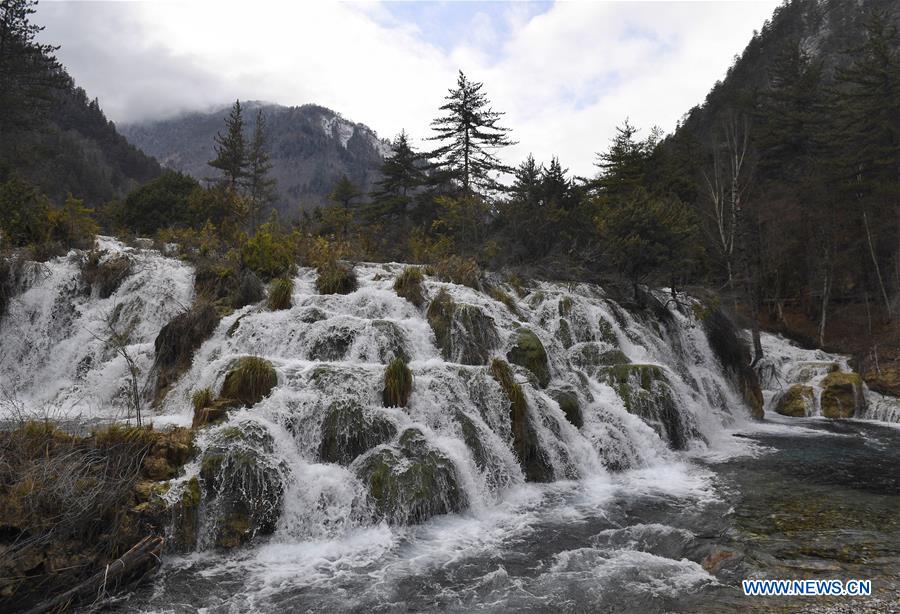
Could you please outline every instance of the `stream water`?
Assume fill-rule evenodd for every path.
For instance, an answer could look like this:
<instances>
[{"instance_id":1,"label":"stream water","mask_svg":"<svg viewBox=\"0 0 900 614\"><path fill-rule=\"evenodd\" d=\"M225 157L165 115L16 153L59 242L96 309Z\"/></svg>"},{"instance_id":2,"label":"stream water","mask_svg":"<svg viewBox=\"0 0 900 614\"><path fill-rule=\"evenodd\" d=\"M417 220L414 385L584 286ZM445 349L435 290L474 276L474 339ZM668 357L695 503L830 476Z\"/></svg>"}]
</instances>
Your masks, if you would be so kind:
<instances>
[{"instance_id":1,"label":"stream water","mask_svg":"<svg viewBox=\"0 0 900 614\"><path fill-rule=\"evenodd\" d=\"M398 530L383 525L358 530L336 540L284 544L276 538L247 550L227 555L200 553L166 560L157 579L119 605L120 611L173 612L319 611L324 612L722 612L818 610L826 605L847 607L849 612L873 603L873 611L896 611L900 602L900 429L863 421L837 423L807 418L802 424L775 422L731 434L741 444L728 457L702 456L667 465L626 472L609 478L522 487L502 504L483 512L436 518L424 525ZM739 586L742 578L872 579L873 598L745 597ZM717 569L706 570L701 564L719 552L731 553Z\"/></svg>"}]
</instances>

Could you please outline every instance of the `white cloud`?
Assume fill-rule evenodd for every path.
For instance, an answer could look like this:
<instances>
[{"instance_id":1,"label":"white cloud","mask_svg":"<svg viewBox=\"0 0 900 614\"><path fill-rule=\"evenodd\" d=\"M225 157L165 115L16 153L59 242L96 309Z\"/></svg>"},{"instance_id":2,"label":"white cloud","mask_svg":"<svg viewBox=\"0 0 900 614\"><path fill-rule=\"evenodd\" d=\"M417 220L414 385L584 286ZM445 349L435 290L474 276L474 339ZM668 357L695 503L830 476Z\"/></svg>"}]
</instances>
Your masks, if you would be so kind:
<instances>
[{"instance_id":1,"label":"white cloud","mask_svg":"<svg viewBox=\"0 0 900 614\"><path fill-rule=\"evenodd\" d=\"M473 8L469 21L446 24L459 29L456 45L448 52L429 42L417 24L396 20L387 5L316 2L128 2L53 2L40 5L38 20L47 26L44 37L63 46L58 54L80 85L99 100L109 116L116 121L142 120L226 103L235 98L265 100L291 105L313 102L325 105L390 137L404 128L418 139L428 136L428 126L459 68L481 82L497 108L507 111L506 123L520 144L503 155L512 164L531 152L542 161L555 154L575 172L590 175L595 152L605 147L615 128L626 116L642 128L658 125L670 131L679 117L700 101L778 4L777 0L754 2L557 3L537 16L518 3L509 3L502 20Z\"/></svg>"}]
</instances>

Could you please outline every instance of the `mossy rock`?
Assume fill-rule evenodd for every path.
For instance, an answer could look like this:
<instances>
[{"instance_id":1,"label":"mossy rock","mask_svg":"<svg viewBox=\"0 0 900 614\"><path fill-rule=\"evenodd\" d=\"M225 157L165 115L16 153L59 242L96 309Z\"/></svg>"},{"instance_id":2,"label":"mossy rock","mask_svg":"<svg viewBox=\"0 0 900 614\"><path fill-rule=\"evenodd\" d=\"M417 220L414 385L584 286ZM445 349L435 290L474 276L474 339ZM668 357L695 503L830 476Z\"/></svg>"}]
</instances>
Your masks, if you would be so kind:
<instances>
[{"instance_id":1,"label":"mossy rock","mask_svg":"<svg viewBox=\"0 0 900 614\"><path fill-rule=\"evenodd\" d=\"M356 339L359 331L344 325L337 324L330 327L312 341L307 353L310 360L319 361L337 361L343 359Z\"/></svg>"},{"instance_id":2,"label":"mossy rock","mask_svg":"<svg viewBox=\"0 0 900 614\"><path fill-rule=\"evenodd\" d=\"M457 412L457 419L461 428L464 442L471 451L477 467L482 470L487 466L489 454L482 442L482 437L476 424L467 416L461 412Z\"/></svg>"},{"instance_id":3,"label":"mossy rock","mask_svg":"<svg viewBox=\"0 0 900 614\"><path fill-rule=\"evenodd\" d=\"M834 419L850 418L863 413L866 406L864 391L861 377L856 373L850 373L832 372L822 380L821 408L822 414L826 417Z\"/></svg>"},{"instance_id":4,"label":"mossy rock","mask_svg":"<svg viewBox=\"0 0 900 614\"><path fill-rule=\"evenodd\" d=\"M253 406L269 395L278 382L276 371L270 362L262 358L253 356L247 356L239 359L233 364L225 377L219 398L234 400L247 407Z\"/></svg>"},{"instance_id":5,"label":"mossy rock","mask_svg":"<svg viewBox=\"0 0 900 614\"><path fill-rule=\"evenodd\" d=\"M481 365L486 364L492 352L498 345L499 339L493 319L485 314L476 306L456 303L446 291L442 290L432 301L428 308L426 316L435 336L436 343L445 360L457 362L468 365Z\"/></svg>"},{"instance_id":6,"label":"mossy rock","mask_svg":"<svg viewBox=\"0 0 900 614\"><path fill-rule=\"evenodd\" d=\"M605 368L605 378L622 400L626 410L638 416L654 429L673 449L684 449L690 437L696 434L688 431L682 423L681 416L670 384L662 368L656 365L640 364L618 364Z\"/></svg>"},{"instance_id":7,"label":"mossy rock","mask_svg":"<svg viewBox=\"0 0 900 614\"><path fill-rule=\"evenodd\" d=\"M367 486L376 515L391 524L399 525L421 523L436 515L462 511L467 505L465 495L459 484L456 470L452 462L440 452L428 444L421 432L415 429L407 429L400 437L399 446L379 448L361 460L356 473Z\"/></svg>"},{"instance_id":8,"label":"mossy rock","mask_svg":"<svg viewBox=\"0 0 900 614\"><path fill-rule=\"evenodd\" d=\"M215 433L201 460L200 474L206 499L206 518L211 523L210 534L215 547L231 548L247 542L256 535L273 533L281 512L284 489L283 475L287 469L273 457L274 445L272 437L261 425L247 422L239 427L227 428Z\"/></svg>"},{"instance_id":9,"label":"mossy rock","mask_svg":"<svg viewBox=\"0 0 900 614\"><path fill-rule=\"evenodd\" d=\"M338 400L331 403L328 409L328 413L321 427L321 442L319 448L319 457L325 462L348 465L360 455L375 447L392 439L396 434L397 430L391 420L379 413L366 410L358 404L349 400Z\"/></svg>"},{"instance_id":10,"label":"mossy rock","mask_svg":"<svg viewBox=\"0 0 900 614\"><path fill-rule=\"evenodd\" d=\"M191 365L195 351L212 335L218 325L220 318L215 308L210 303L197 303L190 309L176 316L161 328L154 342L155 359L153 369L156 375L154 401L160 401L168 389Z\"/></svg>"},{"instance_id":11,"label":"mossy rock","mask_svg":"<svg viewBox=\"0 0 900 614\"><path fill-rule=\"evenodd\" d=\"M775 410L779 414L791 417L804 417L812 414L814 409L815 395L812 387L799 384L794 384L783 393L777 400Z\"/></svg>"},{"instance_id":12,"label":"mossy rock","mask_svg":"<svg viewBox=\"0 0 900 614\"><path fill-rule=\"evenodd\" d=\"M535 375L540 386L545 389L550 381L551 377L548 359L543 345L535 333L525 328L519 328L516 334L515 345L507 354L507 358L511 363L516 364L525 368Z\"/></svg>"},{"instance_id":13,"label":"mossy rock","mask_svg":"<svg viewBox=\"0 0 900 614\"><path fill-rule=\"evenodd\" d=\"M181 495L171 508L172 533L168 545L174 552L185 553L194 551L197 547L199 539L200 523L200 507L202 499L202 492L198 478L194 476L184 483Z\"/></svg>"},{"instance_id":14,"label":"mossy rock","mask_svg":"<svg viewBox=\"0 0 900 614\"><path fill-rule=\"evenodd\" d=\"M618 339L612 324L606 319L601 317L598 321L599 340L614 346L618 346Z\"/></svg>"},{"instance_id":15,"label":"mossy rock","mask_svg":"<svg viewBox=\"0 0 900 614\"><path fill-rule=\"evenodd\" d=\"M405 361L409 361L409 355L406 349L406 338L402 328L394 322L387 320L373 320L370 325L378 332L378 338L379 358L382 363L387 363L396 358L400 358Z\"/></svg>"},{"instance_id":16,"label":"mossy rock","mask_svg":"<svg viewBox=\"0 0 900 614\"><path fill-rule=\"evenodd\" d=\"M572 362L579 368L589 373L594 373L599 368L603 368L616 365L628 364L632 361L619 349L605 350L597 343L589 342L581 345L572 350L571 357Z\"/></svg>"},{"instance_id":17,"label":"mossy rock","mask_svg":"<svg viewBox=\"0 0 900 614\"><path fill-rule=\"evenodd\" d=\"M578 397L574 391L568 390L552 390L547 393L552 399L558 403L568 422L577 428L582 428L584 421Z\"/></svg>"},{"instance_id":18,"label":"mossy rock","mask_svg":"<svg viewBox=\"0 0 900 614\"><path fill-rule=\"evenodd\" d=\"M573 300L569 297L564 297L559 300L558 307L558 312L561 317L567 317L571 313L573 305Z\"/></svg>"},{"instance_id":19,"label":"mossy rock","mask_svg":"<svg viewBox=\"0 0 900 614\"><path fill-rule=\"evenodd\" d=\"M573 340L570 328L567 321L564 319L560 318L557 330L554 337L560 342L563 347L567 349L571 348L573 344Z\"/></svg>"},{"instance_id":20,"label":"mossy rock","mask_svg":"<svg viewBox=\"0 0 900 614\"><path fill-rule=\"evenodd\" d=\"M132 262L130 258L123 254L110 255L104 260L108 253L95 250L88 253L82 265L81 276L83 281L90 290L96 289L98 297L102 299L108 298L119 288L122 283L132 272Z\"/></svg>"},{"instance_id":21,"label":"mossy rock","mask_svg":"<svg viewBox=\"0 0 900 614\"><path fill-rule=\"evenodd\" d=\"M500 359L494 359L491 364L490 371L491 375L500 385L510 402L510 422L513 439L513 449L518 459L526 480L536 482L552 482L555 478L555 472L546 454L540 445L538 435L531 418L526 398L520 385L516 383L509 365Z\"/></svg>"}]
</instances>

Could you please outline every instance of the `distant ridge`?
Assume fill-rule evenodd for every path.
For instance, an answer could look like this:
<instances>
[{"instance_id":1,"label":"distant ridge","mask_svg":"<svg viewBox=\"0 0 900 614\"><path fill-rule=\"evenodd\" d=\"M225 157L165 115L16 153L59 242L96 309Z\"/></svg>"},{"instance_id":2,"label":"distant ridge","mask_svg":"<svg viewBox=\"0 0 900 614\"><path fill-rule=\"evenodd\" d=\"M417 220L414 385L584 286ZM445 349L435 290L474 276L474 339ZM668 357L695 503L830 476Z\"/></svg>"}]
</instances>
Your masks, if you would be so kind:
<instances>
[{"instance_id":1,"label":"distant ridge","mask_svg":"<svg viewBox=\"0 0 900 614\"><path fill-rule=\"evenodd\" d=\"M255 126L256 110L261 109L266 119L270 154L273 165L272 175L277 181L278 200L275 207L289 215L324 204L336 181L344 174L365 191L377 180L384 156L390 151L390 145L364 124L351 122L330 109L314 104L290 107L249 100L245 105L245 123L249 139ZM184 172L202 180L214 174L207 162L214 158L213 145L216 133L222 130L230 105L207 112L192 112L170 119L124 125L120 127L123 134L140 149L156 158L166 167Z\"/></svg>"}]
</instances>

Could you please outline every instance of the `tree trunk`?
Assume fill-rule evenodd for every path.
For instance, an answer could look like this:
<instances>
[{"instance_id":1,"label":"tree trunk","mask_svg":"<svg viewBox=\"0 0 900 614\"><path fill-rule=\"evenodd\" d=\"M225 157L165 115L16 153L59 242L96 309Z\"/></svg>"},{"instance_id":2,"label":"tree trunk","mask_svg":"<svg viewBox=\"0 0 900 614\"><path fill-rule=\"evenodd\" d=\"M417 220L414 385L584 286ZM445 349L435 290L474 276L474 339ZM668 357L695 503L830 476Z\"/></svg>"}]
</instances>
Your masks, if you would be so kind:
<instances>
[{"instance_id":1,"label":"tree trunk","mask_svg":"<svg viewBox=\"0 0 900 614\"><path fill-rule=\"evenodd\" d=\"M876 275L885 305L887 317L889 321L892 319L892 312L890 304L881 274L877 257L871 235L867 213L864 208L863 215L864 223L870 255L872 259Z\"/></svg>"}]
</instances>

